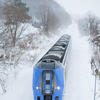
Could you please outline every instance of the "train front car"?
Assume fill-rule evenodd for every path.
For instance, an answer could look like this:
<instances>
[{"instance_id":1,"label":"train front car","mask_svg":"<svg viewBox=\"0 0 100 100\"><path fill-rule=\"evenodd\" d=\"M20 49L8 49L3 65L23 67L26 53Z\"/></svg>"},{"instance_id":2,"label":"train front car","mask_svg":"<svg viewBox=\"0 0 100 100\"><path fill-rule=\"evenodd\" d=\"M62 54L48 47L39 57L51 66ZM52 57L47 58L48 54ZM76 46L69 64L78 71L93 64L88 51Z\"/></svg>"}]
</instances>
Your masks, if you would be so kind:
<instances>
[{"instance_id":1,"label":"train front car","mask_svg":"<svg viewBox=\"0 0 100 100\"><path fill-rule=\"evenodd\" d=\"M67 62L66 60L68 51L68 47L69 47L68 45L70 41L70 36L66 35L65 35L61 37L55 44L42 58L35 66L33 70L33 88L34 96L34 100L62 100L63 96L63 95L65 80L64 75L65 77L66 68L65 66Z\"/></svg>"},{"instance_id":2,"label":"train front car","mask_svg":"<svg viewBox=\"0 0 100 100\"><path fill-rule=\"evenodd\" d=\"M61 98L63 93L64 85L64 79L63 72L64 74L63 70L64 71L63 67L61 67L61 64L56 62L52 60L43 60L45 61L41 61L35 66L38 66L34 68L33 83L34 96L34 100L62 100L62 98Z\"/></svg>"}]
</instances>

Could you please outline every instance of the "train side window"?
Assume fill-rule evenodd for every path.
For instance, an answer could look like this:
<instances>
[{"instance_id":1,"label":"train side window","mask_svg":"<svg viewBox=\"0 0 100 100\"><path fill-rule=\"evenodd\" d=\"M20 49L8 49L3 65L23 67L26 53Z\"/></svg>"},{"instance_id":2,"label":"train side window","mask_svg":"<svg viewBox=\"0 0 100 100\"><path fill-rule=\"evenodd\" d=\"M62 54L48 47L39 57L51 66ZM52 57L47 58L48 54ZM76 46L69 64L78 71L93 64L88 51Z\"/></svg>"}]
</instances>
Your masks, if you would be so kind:
<instances>
[{"instance_id":1,"label":"train side window","mask_svg":"<svg viewBox=\"0 0 100 100\"><path fill-rule=\"evenodd\" d=\"M40 96L37 96L37 100L40 100Z\"/></svg>"},{"instance_id":2,"label":"train side window","mask_svg":"<svg viewBox=\"0 0 100 100\"><path fill-rule=\"evenodd\" d=\"M55 100L59 100L59 97L57 96L56 95Z\"/></svg>"}]
</instances>

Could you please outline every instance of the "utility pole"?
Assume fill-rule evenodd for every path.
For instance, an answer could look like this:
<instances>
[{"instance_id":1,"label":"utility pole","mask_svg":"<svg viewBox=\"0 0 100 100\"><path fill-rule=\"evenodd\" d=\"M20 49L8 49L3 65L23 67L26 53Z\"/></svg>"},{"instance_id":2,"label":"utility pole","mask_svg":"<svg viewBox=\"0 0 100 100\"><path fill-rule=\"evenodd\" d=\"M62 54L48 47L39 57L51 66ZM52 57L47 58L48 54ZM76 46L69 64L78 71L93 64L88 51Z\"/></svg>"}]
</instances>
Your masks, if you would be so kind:
<instances>
[{"instance_id":1,"label":"utility pole","mask_svg":"<svg viewBox=\"0 0 100 100\"><path fill-rule=\"evenodd\" d=\"M93 73L95 77L94 86L94 100L96 100L96 83L98 70L95 63L94 59L92 57L91 62L91 69L93 69Z\"/></svg>"},{"instance_id":2,"label":"utility pole","mask_svg":"<svg viewBox=\"0 0 100 100\"><path fill-rule=\"evenodd\" d=\"M96 100L96 77L97 77L95 73L95 77L94 88L94 100Z\"/></svg>"}]
</instances>

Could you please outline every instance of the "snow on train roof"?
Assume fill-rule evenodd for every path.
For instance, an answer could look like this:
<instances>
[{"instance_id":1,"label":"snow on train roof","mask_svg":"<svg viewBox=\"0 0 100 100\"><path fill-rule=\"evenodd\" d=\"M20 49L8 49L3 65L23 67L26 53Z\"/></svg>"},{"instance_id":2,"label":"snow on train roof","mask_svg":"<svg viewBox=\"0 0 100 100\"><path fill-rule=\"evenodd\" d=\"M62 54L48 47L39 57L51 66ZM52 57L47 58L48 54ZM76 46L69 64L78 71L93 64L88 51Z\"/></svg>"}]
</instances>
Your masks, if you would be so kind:
<instances>
[{"instance_id":1,"label":"snow on train roof","mask_svg":"<svg viewBox=\"0 0 100 100\"><path fill-rule=\"evenodd\" d=\"M57 55L61 55L65 52L63 51L50 51L46 54L55 54L57 57Z\"/></svg>"},{"instance_id":2,"label":"snow on train roof","mask_svg":"<svg viewBox=\"0 0 100 100\"><path fill-rule=\"evenodd\" d=\"M51 48L50 51L62 51L66 49L60 46L55 46Z\"/></svg>"},{"instance_id":3,"label":"snow on train roof","mask_svg":"<svg viewBox=\"0 0 100 100\"><path fill-rule=\"evenodd\" d=\"M58 42L54 45L57 46L61 46L65 48L68 44L67 44L63 42Z\"/></svg>"},{"instance_id":4,"label":"snow on train roof","mask_svg":"<svg viewBox=\"0 0 100 100\"><path fill-rule=\"evenodd\" d=\"M50 52L43 57L51 56L54 56L59 58L60 59L62 55L60 53L56 52Z\"/></svg>"},{"instance_id":5,"label":"snow on train roof","mask_svg":"<svg viewBox=\"0 0 100 100\"><path fill-rule=\"evenodd\" d=\"M48 59L58 61L60 61L60 58L57 56L53 55L49 55L44 57L40 60Z\"/></svg>"},{"instance_id":6,"label":"snow on train roof","mask_svg":"<svg viewBox=\"0 0 100 100\"><path fill-rule=\"evenodd\" d=\"M57 42L62 42L66 43L70 40L66 40L62 39Z\"/></svg>"},{"instance_id":7,"label":"snow on train roof","mask_svg":"<svg viewBox=\"0 0 100 100\"><path fill-rule=\"evenodd\" d=\"M71 39L69 38L71 37L66 35L66 37L64 37L62 36L56 43L47 53L43 58L48 59L48 58L53 59L55 59L57 61L62 61L60 60L64 58L61 58L64 56L64 52L65 52L67 45L68 47L69 40L68 39ZM66 38L67 37L67 40Z\"/></svg>"},{"instance_id":8,"label":"snow on train roof","mask_svg":"<svg viewBox=\"0 0 100 100\"><path fill-rule=\"evenodd\" d=\"M65 38L70 39L71 36L66 34L65 34L60 38Z\"/></svg>"},{"instance_id":9,"label":"snow on train roof","mask_svg":"<svg viewBox=\"0 0 100 100\"><path fill-rule=\"evenodd\" d=\"M62 47L60 44L59 46L55 45L53 46L56 48L66 49L64 48L66 47Z\"/></svg>"}]
</instances>

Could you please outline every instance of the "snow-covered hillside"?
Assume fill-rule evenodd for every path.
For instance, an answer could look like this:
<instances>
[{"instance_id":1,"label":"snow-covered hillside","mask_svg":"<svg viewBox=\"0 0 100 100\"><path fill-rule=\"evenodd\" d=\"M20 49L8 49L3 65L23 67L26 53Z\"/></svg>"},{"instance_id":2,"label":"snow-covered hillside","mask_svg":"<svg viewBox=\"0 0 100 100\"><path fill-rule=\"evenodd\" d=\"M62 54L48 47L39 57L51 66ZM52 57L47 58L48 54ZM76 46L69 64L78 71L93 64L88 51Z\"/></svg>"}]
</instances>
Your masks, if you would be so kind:
<instances>
[{"instance_id":1,"label":"snow-covered hillside","mask_svg":"<svg viewBox=\"0 0 100 100\"><path fill-rule=\"evenodd\" d=\"M33 43L34 45L34 49L31 48L23 52L25 53L21 56L21 58L19 64L18 64L16 69L14 71L10 72L10 74L8 78L10 78L7 81L7 92L5 94L1 95L2 93L2 88L0 87L1 91L0 89L0 100L22 100L22 99L26 100L30 99L28 100L33 100L32 89L32 80L33 68L35 64L51 47L59 38L62 34L59 34L59 32L57 37L57 35L53 35L52 33L52 35L48 37L43 34L40 34L38 30L37 29L32 27L28 25L29 26L27 30L26 31L25 33L24 31L24 35L27 35L27 33L32 34L34 35L33 39L34 39Z\"/></svg>"},{"instance_id":2,"label":"snow-covered hillside","mask_svg":"<svg viewBox=\"0 0 100 100\"><path fill-rule=\"evenodd\" d=\"M70 34L72 37L72 46L71 59L69 69L67 75L67 84L66 90L64 94L64 100L66 100L66 97L69 100L93 100L93 78L91 74L90 65L91 50L90 50L88 42L88 38L87 37L83 37L79 36L78 28L77 27L77 23L76 25L73 21L73 24L66 30L61 31L61 33L66 33ZM0 96L0 100L33 100L32 83L32 78L33 68L34 63L27 62L21 65L21 69L17 76L15 81L14 81L6 94L2 96ZM35 57L38 58L44 54L56 41L61 35L60 33L59 35L55 37L53 36L52 38L43 40L44 41L41 45L37 52L38 55ZM47 43L48 41L48 45Z\"/></svg>"}]
</instances>

